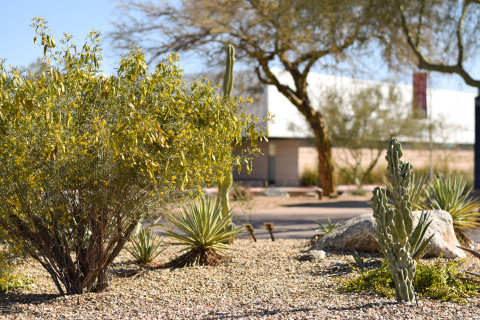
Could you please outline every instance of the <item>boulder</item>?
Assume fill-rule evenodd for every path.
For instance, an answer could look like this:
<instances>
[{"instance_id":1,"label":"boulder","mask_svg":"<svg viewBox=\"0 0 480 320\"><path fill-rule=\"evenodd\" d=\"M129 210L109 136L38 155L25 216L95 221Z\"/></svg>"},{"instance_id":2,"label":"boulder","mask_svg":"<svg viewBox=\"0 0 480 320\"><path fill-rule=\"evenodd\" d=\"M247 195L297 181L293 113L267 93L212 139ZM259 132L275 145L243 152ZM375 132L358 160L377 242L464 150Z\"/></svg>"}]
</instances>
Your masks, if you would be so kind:
<instances>
[{"instance_id":1,"label":"boulder","mask_svg":"<svg viewBox=\"0 0 480 320\"><path fill-rule=\"evenodd\" d=\"M315 243L314 249L321 250L338 250L372 252L379 252L378 243L376 239L376 223L372 214L365 214L340 223L337 226L334 230ZM460 246L453 228L453 221L451 216L448 212L440 210L430 211L430 218L432 222L426 232L425 238L435 234L426 249L425 257L437 257L442 256L449 259L465 258L466 254L456 246ZM422 211L413 211L414 228L418 221Z\"/></svg>"}]
</instances>

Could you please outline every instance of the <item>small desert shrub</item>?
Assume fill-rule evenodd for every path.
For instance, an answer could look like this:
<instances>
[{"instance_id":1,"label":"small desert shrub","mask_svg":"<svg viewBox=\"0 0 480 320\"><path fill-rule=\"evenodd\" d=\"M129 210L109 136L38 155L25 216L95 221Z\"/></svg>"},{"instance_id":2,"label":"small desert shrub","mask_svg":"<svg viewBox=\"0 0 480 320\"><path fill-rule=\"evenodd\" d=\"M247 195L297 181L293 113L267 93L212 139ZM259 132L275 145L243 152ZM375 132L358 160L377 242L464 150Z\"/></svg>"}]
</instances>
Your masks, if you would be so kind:
<instances>
[{"instance_id":1,"label":"small desert shrub","mask_svg":"<svg viewBox=\"0 0 480 320\"><path fill-rule=\"evenodd\" d=\"M301 185L306 186L317 186L318 184L319 179L318 170L317 170L313 168L306 167L308 168L305 168L301 175L300 180Z\"/></svg>"},{"instance_id":2,"label":"small desert shrub","mask_svg":"<svg viewBox=\"0 0 480 320\"><path fill-rule=\"evenodd\" d=\"M67 33L57 47L44 19L34 18L35 35L52 67L39 78L24 76L0 59L0 146L0 224L11 238L24 244L25 251L46 269L61 294L80 294L86 292L101 292L108 287L107 269L122 249L139 221L155 216L164 207L200 193L202 188L223 179L225 170L247 159L263 134L256 131L256 121L243 113L245 99L235 98L225 103L210 82L203 80L188 84L184 82L177 55L171 54L149 72L144 54L134 46L121 61L116 75L103 75L100 64L101 58L100 32L91 32L84 45L75 46ZM232 144L243 141L244 137L251 141L241 156L231 155Z\"/></svg>"},{"instance_id":3,"label":"small desert shrub","mask_svg":"<svg viewBox=\"0 0 480 320\"><path fill-rule=\"evenodd\" d=\"M459 271L459 266L465 261L446 261L440 258L431 263L420 261L417 266L415 277L413 284L418 296L445 301L452 301L461 302L465 298L469 296L478 296L480 288L480 283L465 281L458 278L463 276L463 272ZM341 287L341 291L352 291L359 292L367 290L371 290L385 297L395 297L395 288L393 280L387 268L385 261L380 268L361 273L358 277L344 282Z\"/></svg>"}]
</instances>

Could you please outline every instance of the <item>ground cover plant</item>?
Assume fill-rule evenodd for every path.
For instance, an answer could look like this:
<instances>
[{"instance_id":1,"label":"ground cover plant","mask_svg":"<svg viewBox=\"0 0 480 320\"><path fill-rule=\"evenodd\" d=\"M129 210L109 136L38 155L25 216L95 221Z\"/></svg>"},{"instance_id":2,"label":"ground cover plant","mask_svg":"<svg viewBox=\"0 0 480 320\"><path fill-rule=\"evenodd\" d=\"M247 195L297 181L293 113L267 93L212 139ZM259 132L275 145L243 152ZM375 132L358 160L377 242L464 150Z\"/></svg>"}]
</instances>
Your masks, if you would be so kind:
<instances>
[{"instance_id":1,"label":"ground cover plant","mask_svg":"<svg viewBox=\"0 0 480 320\"><path fill-rule=\"evenodd\" d=\"M244 148L253 152L259 135L255 130L255 120L241 114L243 100L237 98L225 103L208 81L196 81L187 85L182 79L182 71L178 65L179 58L173 54L164 59L153 71L148 73L142 49L133 47L127 56L121 60L117 76L102 75L100 33L91 31L84 46L75 46L67 33L58 46L49 32L44 19L36 18L33 23L36 33L34 40L43 47L44 61L49 70L40 77L24 76L15 68L7 68L4 62L0 63L0 156L0 223L9 237L45 268L61 294L75 294L94 291L101 292L108 286L107 269L124 246L138 222L146 218L158 215L159 208L198 194L202 187L222 180L225 171L236 159L221 157L231 151L232 144L241 143L244 138L252 140L252 147Z\"/></svg>"},{"instance_id":2,"label":"ground cover plant","mask_svg":"<svg viewBox=\"0 0 480 320\"><path fill-rule=\"evenodd\" d=\"M23 274L19 274L16 270L16 266L21 262L21 251L20 253L21 248L18 246L10 246L4 243L4 245L0 247L0 292L8 292L13 289L23 288L30 284L34 283L34 279Z\"/></svg>"},{"instance_id":3,"label":"ground cover plant","mask_svg":"<svg viewBox=\"0 0 480 320\"><path fill-rule=\"evenodd\" d=\"M450 301L461 302L467 297L479 295L480 283L474 283L462 280L463 272L459 269L465 261L449 261L439 258L432 262L418 262L417 269L412 284L419 297L437 299L444 301ZM386 261L384 261L381 267L363 272L355 278L344 281L341 286L340 290L345 291L353 291L357 292L366 291L373 291L385 297L395 297L395 285L392 277L388 269Z\"/></svg>"}]
</instances>

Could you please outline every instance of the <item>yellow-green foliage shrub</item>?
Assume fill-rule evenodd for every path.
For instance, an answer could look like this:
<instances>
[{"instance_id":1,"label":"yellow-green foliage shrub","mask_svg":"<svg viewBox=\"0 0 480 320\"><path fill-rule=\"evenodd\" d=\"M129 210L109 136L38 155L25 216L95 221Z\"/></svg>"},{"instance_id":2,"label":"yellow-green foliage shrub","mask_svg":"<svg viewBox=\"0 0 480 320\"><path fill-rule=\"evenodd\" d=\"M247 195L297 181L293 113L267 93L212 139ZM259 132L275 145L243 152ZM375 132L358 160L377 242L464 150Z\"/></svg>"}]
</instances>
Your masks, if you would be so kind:
<instances>
[{"instance_id":1,"label":"yellow-green foliage shrub","mask_svg":"<svg viewBox=\"0 0 480 320\"><path fill-rule=\"evenodd\" d=\"M259 137L252 117L240 116L243 106L241 98L225 104L208 81L197 81L187 85L182 79L182 71L177 64L179 60L176 55L169 56L157 66L153 72L148 72L144 57L140 49L133 48L121 62L116 76L103 75L100 68L101 52L99 32L91 32L86 43L76 48L67 34L62 40L60 50L49 33L43 19L34 19L37 40L44 48L45 60L52 67L39 78L21 76L18 71L0 65L0 159L0 223L15 241L24 245L26 251L48 271L61 294L72 294L104 290L107 286L106 273L109 265L121 250L139 221L155 213L156 208L183 198L196 196L203 186L222 180L225 167L248 160L230 155L231 145L242 141L242 132L252 139L253 150Z\"/></svg>"}]
</instances>

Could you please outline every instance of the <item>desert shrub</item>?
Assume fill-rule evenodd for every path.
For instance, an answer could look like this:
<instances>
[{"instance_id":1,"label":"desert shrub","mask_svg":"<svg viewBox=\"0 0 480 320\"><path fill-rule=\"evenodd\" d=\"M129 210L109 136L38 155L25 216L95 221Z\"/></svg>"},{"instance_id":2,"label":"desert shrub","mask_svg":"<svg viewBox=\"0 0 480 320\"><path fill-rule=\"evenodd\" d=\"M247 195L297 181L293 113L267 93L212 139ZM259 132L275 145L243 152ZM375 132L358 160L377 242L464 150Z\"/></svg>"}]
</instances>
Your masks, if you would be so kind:
<instances>
[{"instance_id":1,"label":"desert shrub","mask_svg":"<svg viewBox=\"0 0 480 320\"><path fill-rule=\"evenodd\" d=\"M452 301L461 302L465 298L469 296L478 296L480 288L480 283L465 281L458 278L464 275L459 269L464 261L448 261L440 258L431 263L421 261L417 264L417 268L413 284L418 296L445 301ZM385 297L395 297L395 286L392 278L387 268L385 261L380 268L367 271L352 279L342 282L341 291L352 291L359 292L367 290L371 290Z\"/></svg>"},{"instance_id":2,"label":"desert shrub","mask_svg":"<svg viewBox=\"0 0 480 320\"><path fill-rule=\"evenodd\" d=\"M158 208L198 194L203 186L222 180L225 166L231 166L235 159L221 157L230 151L233 143L243 141L242 132L252 139L252 146L260 136L254 131L254 121L240 114L244 104L238 98L225 104L208 81L200 81L188 84L183 81L177 55L171 55L158 64L153 72L147 72L145 58L140 49L133 47L128 55L122 59L116 76L103 76L100 66L101 57L100 36L99 32L91 32L83 47L75 47L68 35L61 40L62 48L54 51L56 45L43 19L34 19L36 38L44 49L45 60L52 67L39 78L21 76L19 72L0 63L0 161L0 223L15 242L23 245L26 251L48 271L61 294L74 294L104 290L107 286L107 269L124 246L139 221L157 214Z\"/></svg>"},{"instance_id":3,"label":"desert shrub","mask_svg":"<svg viewBox=\"0 0 480 320\"><path fill-rule=\"evenodd\" d=\"M317 186L319 181L318 170L317 170L313 168L306 167L303 171L301 175L300 180L301 185L306 186Z\"/></svg>"}]
</instances>

